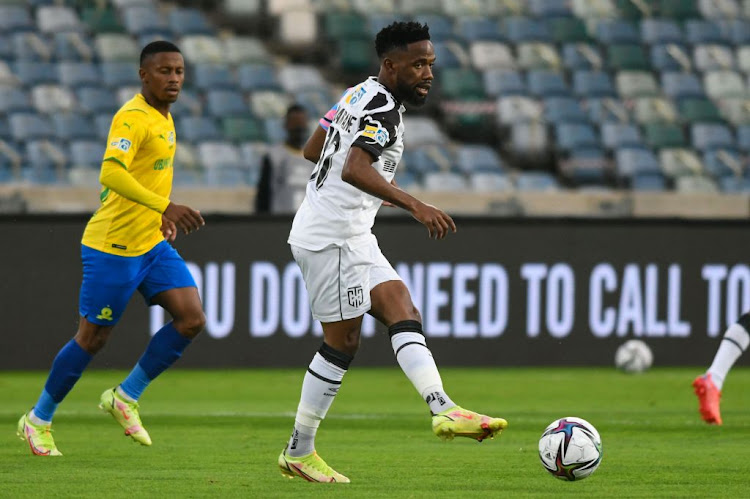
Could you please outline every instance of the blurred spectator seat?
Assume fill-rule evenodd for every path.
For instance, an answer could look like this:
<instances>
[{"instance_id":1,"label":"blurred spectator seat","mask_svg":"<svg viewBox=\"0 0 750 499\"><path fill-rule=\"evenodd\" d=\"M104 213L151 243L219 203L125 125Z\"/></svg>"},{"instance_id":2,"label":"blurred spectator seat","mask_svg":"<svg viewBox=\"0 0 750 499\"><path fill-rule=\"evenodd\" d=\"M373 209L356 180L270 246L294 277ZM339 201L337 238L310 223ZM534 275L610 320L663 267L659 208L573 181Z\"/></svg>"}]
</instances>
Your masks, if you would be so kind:
<instances>
[{"instance_id":1,"label":"blurred spectator seat","mask_svg":"<svg viewBox=\"0 0 750 499\"><path fill-rule=\"evenodd\" d=\"M46 114L59 111L71 111L75 109L76 105L76 101L70 89L62 87L58 85L40 85L32 87L31 94L33 105L40 112Z\"/></svg>"}]
</instances>

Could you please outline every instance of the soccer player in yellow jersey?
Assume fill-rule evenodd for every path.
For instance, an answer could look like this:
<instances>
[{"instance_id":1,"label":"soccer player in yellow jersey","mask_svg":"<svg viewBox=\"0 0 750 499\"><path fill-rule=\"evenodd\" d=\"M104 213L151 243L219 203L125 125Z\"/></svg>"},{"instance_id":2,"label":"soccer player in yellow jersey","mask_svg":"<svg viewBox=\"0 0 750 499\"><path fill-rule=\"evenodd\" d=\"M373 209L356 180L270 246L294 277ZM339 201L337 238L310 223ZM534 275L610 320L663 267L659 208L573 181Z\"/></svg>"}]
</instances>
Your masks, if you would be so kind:
<instances>
[{"instance_id":1,"label":"soccer player in yellow jersey","mask_svg":"<svg viewBox=\"0 0 750 499\"><path fill-rule=\"evenodd\" d=\"M205 225L200 213L190 207L170 202L176 139L174 124L168 108L177 100L184 78L184 60L177 46L165 41L149 43L141 52L139 73L142 84L142 91L123 106L113 118L101 167L101 206L86 225L81 246L83 277L79 300L80 321L77 333L57 354L42 393L33 408L18 421L18 435L28 443L33 454L45 456L61 456L51 435L51 421L57 407L78 380L91 359L103 346L136 289L141 293L148 304L159 304L169 312L174 319L155 334L133 370L121 384L104 392L100 399L100 408L110 413L132 439L144 445L151 445L150 436L141 424L137 401L150 382L176 361L193 338L203 330L205 319L196 285L183 260L168 241L174 240L178 229L188 234Z\"/></svg>"}]
</instances>

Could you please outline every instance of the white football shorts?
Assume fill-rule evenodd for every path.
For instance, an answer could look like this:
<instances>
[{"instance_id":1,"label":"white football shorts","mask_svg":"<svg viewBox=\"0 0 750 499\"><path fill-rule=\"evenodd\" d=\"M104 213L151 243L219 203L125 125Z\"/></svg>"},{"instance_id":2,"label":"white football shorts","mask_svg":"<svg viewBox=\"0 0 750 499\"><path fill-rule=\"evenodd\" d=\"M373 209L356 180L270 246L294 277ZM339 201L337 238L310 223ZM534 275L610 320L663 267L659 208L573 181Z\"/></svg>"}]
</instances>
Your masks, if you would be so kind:
<instances>
[{"instance_id":1,"label":"white football shorts","mask_svg":"<svg viewBox=\"0 0 750 499\"><path fill-rule=\"evenodd\" d=\"M322 322L335 322L360 317L371 309L370 290L383 282L401 279L381 251L374 237L371 242L355 248L330 246L318 251L312 251L290 244L293 255L301 270L308 293L313 317Z\"/></svg>"}]
</instances>

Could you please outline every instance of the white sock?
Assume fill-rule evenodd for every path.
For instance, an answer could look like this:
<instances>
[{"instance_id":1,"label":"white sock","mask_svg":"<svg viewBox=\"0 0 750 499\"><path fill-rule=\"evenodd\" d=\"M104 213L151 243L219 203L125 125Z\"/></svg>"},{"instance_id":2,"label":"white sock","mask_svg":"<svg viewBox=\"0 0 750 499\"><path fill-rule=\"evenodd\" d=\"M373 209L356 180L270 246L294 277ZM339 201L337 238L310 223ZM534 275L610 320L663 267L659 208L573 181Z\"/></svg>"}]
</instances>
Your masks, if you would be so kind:
<instances>
[{"instance_id":1,"label":"white sock","mask_svg":"<svg viewBox=\"0 0 750 499\"><path fill-rule=\"evenodd\" d=\"M457 406L444 391L440 375L431 353L427 347L425 337L418 332L401 331L391 335L391 341L393 349L400 367L429 406L432 413L436 414Z\"/></svg>"},{"instance_id":2,"label":"white sock","mask_svg":"<svg viewBox=\"0 0 750 499\"><path fill-rule=\"evenodd\" d=\"M51 424L51 422L40 419L34 412L33 409L29 412L28 417L29 421L35 425L43 425L45 426Z\"/></svg>"},{"instance_id":3,"label":"white sock","mask_svg":"<svg viewBox=\"0 0 750 499\"><path fill-rule=\"evenodd\" d=\"M303 382L301 396L296 415L294 430L289 440L288 455L292 457L303 457L315 451L314 442L315 436L320 423L325 417L339 389L346 370L328 361L318 351L311 362Z\"/></svg>"},{"instance_id":4,"label":"white sock","mask_svg":"<svg viewBox=\"0 0 750 499\"><path fill-rule=\"evenodd\" d=\"M727 330L721 342L712 364L706 373L711 374L711 379L719 390L722 389L724 381L730 370L736 361L747 348L750 343L750 335L743 326L737 323L730 326Z\"/></svg>"}]
</instances>

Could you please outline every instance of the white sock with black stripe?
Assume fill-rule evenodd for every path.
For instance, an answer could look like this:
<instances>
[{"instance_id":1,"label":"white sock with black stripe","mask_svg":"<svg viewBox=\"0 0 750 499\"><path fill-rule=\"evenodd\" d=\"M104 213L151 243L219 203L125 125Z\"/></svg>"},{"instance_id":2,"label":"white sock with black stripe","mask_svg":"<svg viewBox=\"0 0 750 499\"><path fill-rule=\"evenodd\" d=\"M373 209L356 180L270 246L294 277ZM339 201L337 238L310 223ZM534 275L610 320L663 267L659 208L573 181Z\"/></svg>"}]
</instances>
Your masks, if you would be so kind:
<instances>
[{"instance_id":1,"label":"white sock with black stripe","mask_svg":"<svg viewBox=\"0 0 750 499\"><path fill-rule=\"evenodd\" d=\"M427 347L421 324L417 321L402 321L390 326L389 332L393 349L400 367L429 406L432 413L436 414L451 408L456 405L447 395L444 391L440 375L431 353Z\"/></svg>"},{"instance_id":2,"label":"white sock with black stripe","mask_svg":"<svg viewBox=\"0 0 750 499\"><path fill-rule=\"evenodd\" d=\"M303 382L301 396L296 415L294 430L290 438L287 452L290 457L303 457L315 451L314 442L315 436L320 423L325 417L337 394L352 357L336 350L324 343L311 361Z\"/></svg>"},{"instance_id":3,"label":"white sock with black stripe","mask_svg":"<svg viewBox=\"0 0 750 499\"><path fill-rule=\"evenodd\" d=\"M738 322L730 326L725 333L712 364L707 372L718 389L722 390L724 381L730 370L739 357L746 351L750 342L750 335L747 328L750 327L750 314L745 314L740 318Z\"/></svg>"}]
</instances>

